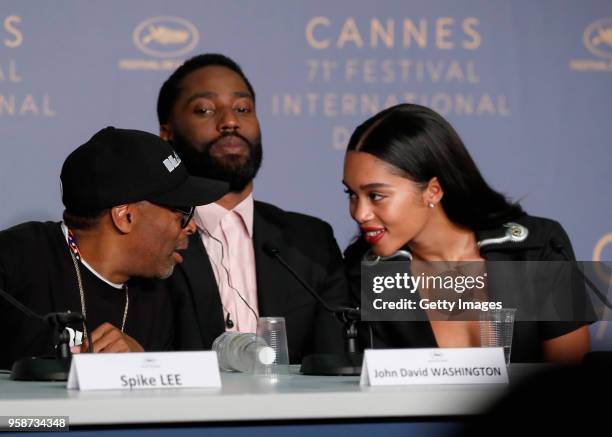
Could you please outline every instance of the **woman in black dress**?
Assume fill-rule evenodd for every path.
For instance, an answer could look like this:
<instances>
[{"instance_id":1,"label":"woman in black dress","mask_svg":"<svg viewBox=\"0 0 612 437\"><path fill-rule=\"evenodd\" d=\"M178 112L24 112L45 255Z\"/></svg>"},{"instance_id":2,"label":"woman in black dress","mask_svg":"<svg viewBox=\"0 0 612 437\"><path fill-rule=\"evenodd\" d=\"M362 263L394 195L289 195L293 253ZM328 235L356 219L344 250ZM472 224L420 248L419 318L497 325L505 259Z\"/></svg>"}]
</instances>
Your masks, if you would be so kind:
<instances>
[{"instance_id":1,"label":"woman in black dress","mask_svg":"<svg viewBox=\"0 0 612 437\"><path fill-rule=\"evenodd\" d=\"M444 118L428 108L412 104L401 104L383 111L366 121L355 130L348 145L344 166L344 183L348 192L351 216L360 226L361 235L345 252L348 273L354 299L360 301L360 262L366 253L384 257L392 255L401 249L409 252L413 260L454 262L494 260L525 261L565 260L564 255L555 250L551 242L561 243L573 259L573 254L567 234L557 222L527 215L518 203L511 203L487 184L456 132ZM589 348L588 324L580 322L515 322L511 361L579 361ZM373 347L466 347L479 345L478 321L431 321L427 322L377 322L373 324ZM509 232L516 234L519 238L499 239Z\"/></svg>"}]
</instances>

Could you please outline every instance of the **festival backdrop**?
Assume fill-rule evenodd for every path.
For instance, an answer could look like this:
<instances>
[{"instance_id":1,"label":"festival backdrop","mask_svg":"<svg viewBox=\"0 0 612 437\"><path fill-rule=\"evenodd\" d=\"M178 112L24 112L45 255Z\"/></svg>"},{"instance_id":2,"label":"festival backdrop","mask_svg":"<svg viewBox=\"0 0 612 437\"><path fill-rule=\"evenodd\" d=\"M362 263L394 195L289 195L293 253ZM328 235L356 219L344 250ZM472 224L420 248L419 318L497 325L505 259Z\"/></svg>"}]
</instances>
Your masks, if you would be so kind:
<instances>
[{"instance_id":1,"label":"festival backdrop","mask_svg":"<svg viewBox=\"0 0 612 437\"><path fill-rule=\"evenodd\" d=\"M342 248L357 233L348 213L347 200L341 184L344 149L354 127L383 108L405 101L427 105L446 116L458 131L491 185L522 203L531 214L555 218L565 226L580 260L612 260L612 165L610 104L612 100L612 3L608 0L379 0L375 1L187 0L70 0L42 1L2 0L0 7L0 229L28 220L58 220L61 213L59 171L66 154L106 125L158 132L155 107L159 87L171 72L186 59L202 52L222 52L239 61L257 92L257 110L263 131L264 163L256 181L255 198L323 218L331 223ZM592 328L594 347L612 344L612 329L602 322Z\"/></svg>"}]
</instances>

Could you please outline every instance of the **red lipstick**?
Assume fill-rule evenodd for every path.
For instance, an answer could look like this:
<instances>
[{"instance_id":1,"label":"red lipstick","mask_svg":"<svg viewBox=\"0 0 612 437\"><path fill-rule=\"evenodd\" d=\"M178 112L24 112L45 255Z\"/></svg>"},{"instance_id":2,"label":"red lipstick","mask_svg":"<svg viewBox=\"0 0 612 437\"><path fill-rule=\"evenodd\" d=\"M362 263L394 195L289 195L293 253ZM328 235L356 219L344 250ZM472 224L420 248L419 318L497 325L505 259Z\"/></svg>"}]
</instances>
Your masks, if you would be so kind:
<instances>
[{"instance_id":1,"label":"red lipstick","mask_svg":"<svg viewBox=\"0 0 612 437\"><path fill-rule=\"evenodd\" d=\"M368 244L373 245L377 243L385 234L385 227L363 227L361 228L364 238Z\"/></svg>"}]
</instances>

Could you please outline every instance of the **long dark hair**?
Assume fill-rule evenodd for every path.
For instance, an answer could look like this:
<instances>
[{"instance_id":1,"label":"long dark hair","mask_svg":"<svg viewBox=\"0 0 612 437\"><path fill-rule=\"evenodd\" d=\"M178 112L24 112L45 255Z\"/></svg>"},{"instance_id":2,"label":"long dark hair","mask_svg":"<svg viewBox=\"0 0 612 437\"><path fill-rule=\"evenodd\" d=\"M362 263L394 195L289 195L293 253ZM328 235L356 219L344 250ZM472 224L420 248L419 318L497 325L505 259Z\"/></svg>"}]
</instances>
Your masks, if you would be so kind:
<instances>
[{"instance_id":1,"label":"long dark hair","mask_svg":"<svg viewBox=\"0 0 612 437\"><path fill-rule=\"evenodd\" d=\"M504 195L491 188L484 179L460 138L451 125L441 116L429 108L413 104L401 104L384 110L358 126L352 135L346 151L358 151L368 153L395 167L399 174L425 187L433 177L437 177L444 192L441 202L442 207L451 221L474 230L492 229L525 213L519 204L509 202Z\"/></svg>"}]
</instances>

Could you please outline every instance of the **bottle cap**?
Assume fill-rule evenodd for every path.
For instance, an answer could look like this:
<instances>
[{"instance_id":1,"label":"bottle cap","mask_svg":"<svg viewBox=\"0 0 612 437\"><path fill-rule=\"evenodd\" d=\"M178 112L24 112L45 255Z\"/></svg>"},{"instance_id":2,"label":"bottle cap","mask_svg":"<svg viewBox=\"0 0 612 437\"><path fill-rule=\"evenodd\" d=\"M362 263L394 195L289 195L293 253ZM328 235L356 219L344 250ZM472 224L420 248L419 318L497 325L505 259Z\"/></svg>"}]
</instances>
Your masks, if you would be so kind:
<instances>
[{"instance_id":1,"label":"bottle cap","mask_svg":"<svg viewBox=\"0 0 612 437\"><path fill-rule=\"evenodd\" d=\"M265 346L260 349L258 353L258 358L261 363L265 365L268 365L273 363L276 357L276 355L275 351L271 347Z\"/></svg>"}]
</instances>

